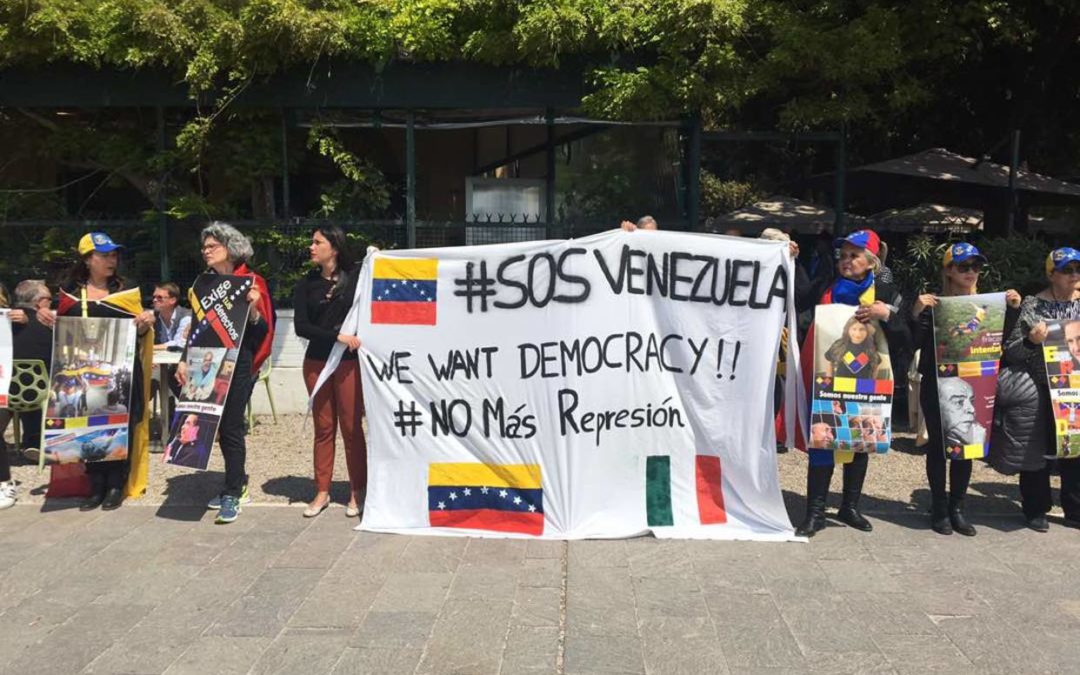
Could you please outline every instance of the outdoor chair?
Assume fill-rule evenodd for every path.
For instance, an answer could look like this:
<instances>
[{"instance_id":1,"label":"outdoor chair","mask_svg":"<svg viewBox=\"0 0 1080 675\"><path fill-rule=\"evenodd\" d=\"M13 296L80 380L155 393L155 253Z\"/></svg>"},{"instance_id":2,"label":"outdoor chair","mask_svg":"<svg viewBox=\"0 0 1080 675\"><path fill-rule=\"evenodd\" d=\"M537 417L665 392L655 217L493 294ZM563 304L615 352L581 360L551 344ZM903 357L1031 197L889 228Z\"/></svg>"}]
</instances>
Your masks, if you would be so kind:
<instances>
[{"instance_id":1,"label":"outdoor chair","mask_svg":"<svg viewBox=\"0 0 1080 675\"><path fill-rule=\"evenodd\" d=\"M44 362L40 360L18 359L13 361L12 377L9 392L9 409L12 415L14 441L17 448L21 443L20 414L42 409L42 429L44 429L44 408L47 402L49 393L49 372Z\"/></svg>"},{"instance_id":2,"label":"outdoor chair","mask_svg":"<svg viewBox=\"0 0 1080 675\"><path fill-rule=\"evenodd\" d=\"M272 369L272 364L270 359L268 359L258 373L257 381L264 384L267 395L270 405L273 419L275 424L278 422L272 388L270 380ZM254 424L251 399L249 399L247 407L247 419L249 429Z\"/></svg>"}]
</instances>

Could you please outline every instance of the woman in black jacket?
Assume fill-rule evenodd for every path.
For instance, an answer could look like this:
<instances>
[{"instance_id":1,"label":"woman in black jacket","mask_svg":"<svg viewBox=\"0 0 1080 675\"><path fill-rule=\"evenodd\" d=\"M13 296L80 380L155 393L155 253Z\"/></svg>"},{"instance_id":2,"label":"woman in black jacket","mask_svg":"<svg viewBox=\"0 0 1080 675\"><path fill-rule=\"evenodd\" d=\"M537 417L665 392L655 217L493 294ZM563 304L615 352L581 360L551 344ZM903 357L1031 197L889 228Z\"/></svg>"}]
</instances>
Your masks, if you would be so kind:
<instances>
[{"instance_id":1,"label":"woman in black jacket","mask_svg":"<svg viewBox=\"0 0 1080 675\"><path fill-rule=\"evenodd\" d=\"M912 341L920 350L919 372L921 376L920 403L927 428L928 442L926 449L926 472L932 498L931 517L931 528L940 534L949 535L954 531L967 536L975 536L976 530L963 515L963 503L971 477L972 459L951 459L948 470L950 490L946 497L946 463L936 371L936 347L932 309L938 305L938 296L928 293L917 297L913 304L911 324ZM961 242L952 245L946 250L943 260L941 297L972 295L978 293L977 286L982 267L988 262L975 246ZM1006 292L1007 305L1012 309L1019 307L1021 298L1017 291L1011 290Z\"/></svg>"},{"instance_id":2,"label":"woman in black jacket","mask_svg":"<svg viewBox=\"0 0 1080 675\"><path fill-rule=\"evenodd\" d=\"M311 260L316 266L295 286L293 299L295 332L309 341L303 364L303 376L310 395L335 343L340 341L346 348L339 365L314 398L312 409L315 432L313 453L316 495L304 513L305 518L317 516L330 505L330 488L333 473L336 437L339 427L342 434L351 487L351 496L345 512L348 517L356 517L361 512L367 477L366 445L361 422L363 403L358 355L360 338L341 334L340 329L353 302L360 266L353 261L345 234L339 226L320 226L313 232L310 250Z\"/></svg>"},{"instance_id":3,"label":"woman in black jacket","mask_svg":"<svg viewBox=\"0 0 1080 675\"><path fill-rule=\"evenodd\" d=\"M881 264L877 256L881 241L873 230L860 230L836 241L835 245L839 250L837 261L837 276L821 297L819 304L842 304L858 306L854 316L861 322L878 321L884 331L890 350L895 350L907 344L909 338L906 321L897 316L902 298L894 286L875 279L875 273ZM810 448L809 453L807 485L807 511L804 521L796 530L796 535L810 537L825 527L825 507L835 464L834 451ZM862 531L872 531L872 524L857 510L868 465L868 453L856 451L852 460L843 466L843 497L838 517L844 523ZM803 346L804 373L812 373L814 342L812 333Z\"/></svg>"},{"instance_id":4,"label":"woman in black jacket","mask_svg":"<svg viewBox=\"0 0 1080 675\"><path fill-rule=\"evenodd\" d=\"M1006 342L995 410L995 426L990 458L992 466L1001 473L1010 475L1018 472L1023 514L1030 529L1045 533L1049 528L1046 516L1052 506L1049 460L1055 457L1055 433L1051 411L1043 345L1048 333L1048 322L1080 318L1080 251L1065 247L1051 251L1046 260L1047 288L1035 295L1023 298L1017 319L1006 333ZM1061 500L1066 522L1080 527L1080 459L1058 459L1061 482Z\"/></svg>"}]
</instances>

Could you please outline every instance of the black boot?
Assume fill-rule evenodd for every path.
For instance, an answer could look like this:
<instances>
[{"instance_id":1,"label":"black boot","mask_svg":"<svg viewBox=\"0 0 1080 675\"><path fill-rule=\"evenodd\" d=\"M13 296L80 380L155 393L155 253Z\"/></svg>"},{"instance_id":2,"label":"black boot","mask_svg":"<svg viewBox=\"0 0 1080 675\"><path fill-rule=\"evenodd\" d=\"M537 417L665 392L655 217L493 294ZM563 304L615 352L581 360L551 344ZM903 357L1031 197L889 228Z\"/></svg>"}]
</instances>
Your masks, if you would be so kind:
<instances>
[{"instance_id":1,"label":"black boot","mask_svg":"<svg viewBox=\"0 0 1080 675\"><path fill-rule=\"evenodd\" d=\"M932 497L931 514L931 525L933 530L938 533L944 535L949 535L953 534L953 529L950 520L948 504L944 497Z\"/></svg>"},{"instance_id":2,"label":"black boot","mask_svg":"<svg viewBox=\"0 0 1080 675\"><path fill-rule=\"evenodd\" d=\"M833 471L833 466L809 466L807 477L807 512L804 521L796 530L796 536L811 537L826 526L825 509L829 486Z\"/></svg>"},{"instance_id":3,"label":"black boot","mask_svg":"<svg viewBox=\"0 0 1080 675\"><path fill-rule=\"evenodd\" d=\"M843 500L837 516L840 521L858 530L868 532L873 529L872 524L858 512L858 503L860 498L868 464L868 456L864 453L856 453L854 460L844 466L843 483Z\"/></svg>"},{"instance_id":4,"label":"black boot","mask_svg":"<svg viewBox=\"0 0 1080 675\"><path fill-rule=\"evenodd\" d=\"M949 505L949 518L953 530L962 535L967 536L975 536L977 532L975 528L966 519L963 513L963 497L951 497Z\"/></svg>"},{"instance_id":5,"label":"black boot","mask_svg":"<svg viewBox=\"0 0 1080 675\"><path fill-rule=\"evenodd\" d=\"M102 510L115 510L123 503L123 491L119 488L109 488L105 494L102 505Z\"/></svg>"},{"instance_id":6,"label":"black boot","mask_svg":"<svg viewBox=\"0 0 1080 675\"><path fill-rule=\"evenodd\" d=\"M106 490L104 476L99 473L90 473L89 477L91 484L91 494L82 501L79 507L79 511L90 511L99 507L105 499Z\"/></svg>"}]
</instances>

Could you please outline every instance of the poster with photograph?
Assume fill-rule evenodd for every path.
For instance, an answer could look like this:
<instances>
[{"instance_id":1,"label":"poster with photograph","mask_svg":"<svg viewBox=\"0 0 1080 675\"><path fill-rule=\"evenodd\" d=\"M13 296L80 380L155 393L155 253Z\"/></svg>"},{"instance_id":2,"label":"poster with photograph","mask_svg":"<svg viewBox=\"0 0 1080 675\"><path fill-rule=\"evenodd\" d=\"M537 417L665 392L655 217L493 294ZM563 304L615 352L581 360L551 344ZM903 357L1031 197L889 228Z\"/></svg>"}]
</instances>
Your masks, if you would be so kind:
<instances>
[{"instance_id":1,"label":"poster with photograph","mask_svg":"<svg viewBox=\"0 0 1080 675\"><path fill-rule=\"evenodd\" d=\"M46 462L65 463L125 460L128 455L129 406L131 401L132 379L137 341L137 329L132 319L68 317L60 316L57 320L53 333L54 338L49 397L45 415L44 458Z\"/></svg>"},{"instance_id":2,"label":"poster with photograph","mask_svg":"<svg viewBox=\"0 0 1080 675\"><path fill-rule=\"evenodd\" d=\"M938 398L941 417L944 452L949 459L979 459L988 456L1006 310L1005 293L993 293L954 297L938 297L939 303L933 310Z\"/></svg>"},{"instance_id":3,"label":"poster with photograph","mask_svg":"<svg viewBox=\"0 0 1080 675\"><path fill-rule=\"evenodd\" d=\"M13 340L9 310L0 308L0 408L7 408L13 367Z\"/></svg>"},{"instance_id":4,"label":"poster with photograph","mask_svg":"<svg viewBox=\"0 0 1080 675\"><path fill-rule=\"evenodd\" d=\"M861 323L855 317L856 306L831 304L818 306L815 313L814 380L811 414L810 448L848 452L886 453L891 441L891 409L893 389L893 371L884 332L876 321Z\"/></svg>"},{"instance_id":5,"label":"poster with photograph","mask_svg":"<svg viewBox=\"0 0 1080 675\"><path fill-rule=\"evenodd\" d=\"M1069 319L1048 323L1048 334L1043 346L1050 392L1050 401L1055 424L1057 457L1080 457L1080 316Z\"/></svg>"},{"instance_id":6,"label":"poster with photograph","mask_svg":"<svg viewBox=\"0 0 1080 675\"><path fill-rule=\"evenodd\" d=\"M247 324L249 308L246 298L253 284L251 277L209 274L203 274L196 279L189 293L193 316L186 352L187 381L180 391L163 460L168 464L206 471L222 411L230 387L240 344Z\"/></svg>"}]
</instances>

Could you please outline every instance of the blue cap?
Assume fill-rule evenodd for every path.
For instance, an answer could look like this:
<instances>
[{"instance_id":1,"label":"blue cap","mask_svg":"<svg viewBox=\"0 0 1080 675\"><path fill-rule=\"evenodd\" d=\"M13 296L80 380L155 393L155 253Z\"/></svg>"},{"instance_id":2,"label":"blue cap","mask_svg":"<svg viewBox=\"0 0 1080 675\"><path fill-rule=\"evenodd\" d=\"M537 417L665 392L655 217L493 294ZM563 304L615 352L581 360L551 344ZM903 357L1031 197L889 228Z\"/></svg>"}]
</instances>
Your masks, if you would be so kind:
<instances>
[{"instance_id":1,"label":"blue cap","mask_svg":"<svg viewBox=\"0 0 1080 675\"><path fill-rule=\"evenodd\" d=\"M79 255L86 255L93 251L100 253L108 253L124 247L115 243L107 234L99 232L93 232L85 235L81 238L78 247Z\"/></svg>"},{"instance_id":2,"label":"blue cap","mask_svg":"<svg viewBox=\"0 0 1080 675\"><path fill-rule=\"evenodd\" d=\"M1080 251L1070 247L1063 247L1054 250L1048 256L1046 262L1046 272L1048 274L1055 270L1060 270L1072 262L1080 262Z\"/></svg>"},{"instance_id":3,"label":"blue cap","mask_svg":"<svg viewBox=\"0 0 1080 675\"><path fill-rule=\"evenodd\" d=\"M977 247L969 243L963 242L959 242L950 246L946 251L943 257L942 267L946 267L950 264L960 264L968 261L974 259L984 264L987 264L987 258L981 253Z\"/></svg>"}]
</instances>

